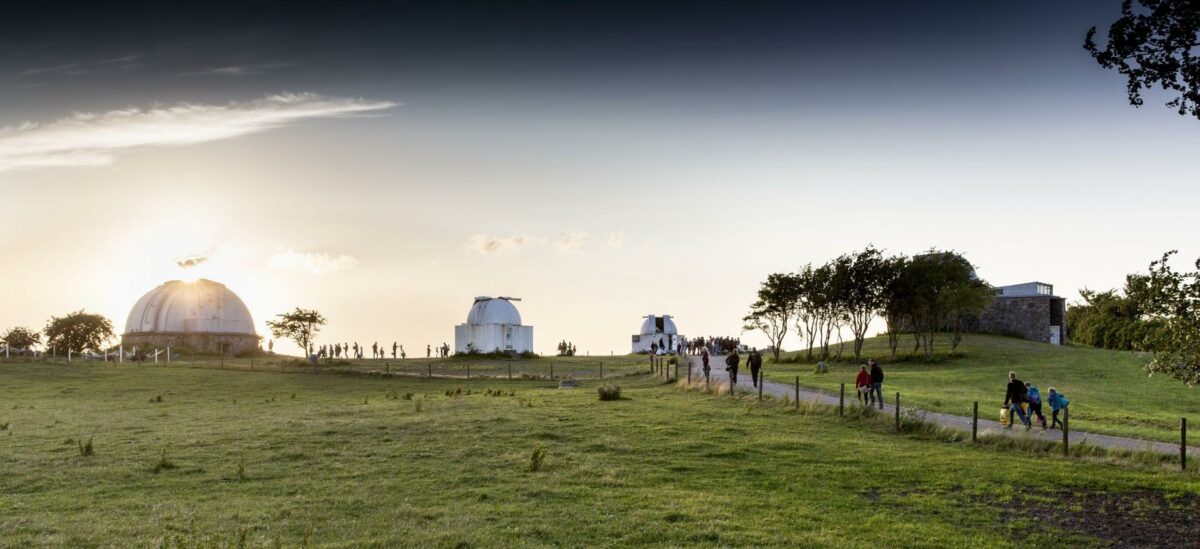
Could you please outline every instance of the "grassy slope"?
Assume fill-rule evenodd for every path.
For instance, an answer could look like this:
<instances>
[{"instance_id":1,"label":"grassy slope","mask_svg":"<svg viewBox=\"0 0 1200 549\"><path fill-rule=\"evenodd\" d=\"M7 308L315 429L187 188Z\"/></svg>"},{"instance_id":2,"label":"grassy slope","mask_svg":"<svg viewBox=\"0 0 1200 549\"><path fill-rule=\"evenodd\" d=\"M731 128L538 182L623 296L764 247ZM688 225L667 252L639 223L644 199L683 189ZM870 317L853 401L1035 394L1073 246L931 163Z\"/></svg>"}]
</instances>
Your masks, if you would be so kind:
<instances>
[{"instance_id":1,"label":"grassy slope","mask_svg":"<svg viewBox=\"0 0 1200 549\"><path fill-rule=\"evenodd\" d=\"M1195 478L1050 457L1035 457L897 436L821 416L798 415L781 408L681 391L640 377L623 380L629 400L599 403L593 389L557 390L535 381L435 381L172 368L8 364L0 368L0 423L12 423L0 438L0 546L154 545L173 541L231 543L242 531L250 544L373 546L420 545L452 546L691 544L738 546L1012 546L1018 539L1028 543L1087 541L1032 520L998 521L1000 510L1018 484L1030 490L1159 490L1196 494ZM529 455L537 443L549 449L543 472L528 472ZM96 454L83 459L70 439L94 436ZM176 468L151 472L163 447ZM455 386L478 392L453 399L443 392ZM484 396L478 393L490 388L516 391L516 396ZM237 463L244 463L248 480L237 480Z\"/></svg>"},{"instance_id":2,"label":"grassy slope","mask_svg":"<svg viewBox=\"0 0 1200 549\"><path fill-rule=\"evenodd\" d=\"M970 416L973 401L979 400L981 417L997 420L1003 400L1008 371L1016 371L1021 380L1037 384L1044 397L1052 385L1070 397L1072 428L1084 431L1177 442L1179 417L1200 415L1200 393L1178 382L1159 376L1150 378L1141 367L1149 357L1136 353L1109 351L1084 347L1059 347L1011 338L969 334L958 350L966 356L948 359L942 355L936 363L928 364L906 356L912 347L911 335L901 339L898 363L890 360L885 337L867 339L863 359L874 356L885 368L885 396L891 400L898 390L904 402L928 409ZM836 393L840 383L847 383L847 398L852 400L854 376L859 369L856 363L831 363L828 375L816 375L811 364L769 364L766 369L768 378L791 384L798 374L802 385ZM948 353L948 343L944 337L939 339L938 353ZM845 356L851 356L853 348L848 344Z\"/></svg>"}]
</instances>

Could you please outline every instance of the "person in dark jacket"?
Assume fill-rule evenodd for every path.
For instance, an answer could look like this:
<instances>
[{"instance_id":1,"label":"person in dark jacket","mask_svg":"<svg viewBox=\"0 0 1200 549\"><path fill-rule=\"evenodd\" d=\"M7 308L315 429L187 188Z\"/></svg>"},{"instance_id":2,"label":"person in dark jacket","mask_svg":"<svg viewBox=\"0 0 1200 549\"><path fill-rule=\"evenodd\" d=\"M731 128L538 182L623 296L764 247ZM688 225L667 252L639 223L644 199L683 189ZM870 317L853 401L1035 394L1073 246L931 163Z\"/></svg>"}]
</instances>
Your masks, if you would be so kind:
<instances>
[{"instance_id":1,"label":"person in dark jacket","mask_svg":"<svg viewBox=\"0 0 1200 549\"><path fill-rule=\"evenodd\" d=\"M733 384L737 384L737 374L740 361L740 357L737 352L736 347L726 358L727 371Z\"/></svg>"},{"instance_id":2,"label":"person in dark jacket","mask_svg":"<svg viewBox=\"0 0 1200 549\"><path fill-rule=\"evenodd\" d=\"M1019 417L1025 425L1027 430L1032 428L1032 424L1025 412L1021 404L1027 401L1027 389L1025 383L1018 379L1015 372L1009 372L1009 380L1006 391L1004 406L1009 409L1010 419L1006 427L1011 429L1013 422L1012 420L1013 416Z\"/></svg>"},{"instance_id":3,"label":"person in dark jacket","mask_svg":"<svg viewBox=\"0 0 1200 549\"><path fill-rule=\"evenodd\" d=\"M761 380L760 375L762 364L762 357L756 348L752 348L747 359L747 363L750 367L752 379L752 383L756 388Z\"/></svg>"},{"instance_id":4,"label":"person in dark jacket","mask_svg":"<svg viewBox=\"0 0 1200 549\"><path fill-rule=\"evenodd\" d=\"M869 360L870 369L871 389L869 392L877 401L880 410L884 409L884 400L882 394L882 384L884 380L884 374L882 369L874 359Z\"/></svg>"}]
</instances>

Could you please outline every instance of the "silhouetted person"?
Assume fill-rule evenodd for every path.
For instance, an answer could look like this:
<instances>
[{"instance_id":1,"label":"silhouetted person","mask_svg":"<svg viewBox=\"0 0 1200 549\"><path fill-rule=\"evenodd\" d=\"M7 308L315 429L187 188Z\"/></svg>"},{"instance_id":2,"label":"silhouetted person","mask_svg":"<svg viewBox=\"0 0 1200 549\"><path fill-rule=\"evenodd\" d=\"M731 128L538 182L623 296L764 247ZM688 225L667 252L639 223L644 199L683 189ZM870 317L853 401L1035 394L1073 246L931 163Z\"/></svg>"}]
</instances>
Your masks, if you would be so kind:
<instances>
[{"instance_id":1,"label":"silhouetted person","mask_svg":"<svg viewBox=\"0 0 1200 549\"><path fill-rule=\"evenodd\" d=\"M884 409L884 402L882 394L882 384L884 380L884 374L882 369L873 358L867 362L870 366L871 390L869 394L874 395L877 399L879 409Z\"/></svg>"},{"instance_id":2,"label":"silhouetted person","mask_svg":"<svg viewBox=\"0 0 1200 549\"><path fill-rule=\"evenodd\" d=\"M736 385L737 381L737 375L740 361L740 357L737 352L736 347L727 357L725 362L727 366L726 370L729 374L732 384Z\"/></svg>"},{"instance_id":3,"label":"silhouetted person","mask_svg":"<svg viewBox=\"0 0 1200 549\"><path fill-rule=\"evenodd\" d=\"M762 364L762 357L756 348L752 348L747 359L747 362L750 367L752 379L752 383L756 388L760 380L760 372Z\"/></svg>"},{"instance_id":4,"label":"silhouetted person","mask_svg":"<svg viewBox=\"0 0 1200 549\"><path fill-rule=\"evenodd\" d=\"M392 357L394 360L397 356L398 344L394 341L392 348Z\"/></svg>"},{"instance_id":5,"label":"silhouetted person","mask_svg":"<svg viewBox=\"0 0 1200 549\"><path fill-rule=\"evenodd\" d=\"M432 349L431 345L427 345L427 358L431 358L432 356Z\"/></svg>"}]
</instances>

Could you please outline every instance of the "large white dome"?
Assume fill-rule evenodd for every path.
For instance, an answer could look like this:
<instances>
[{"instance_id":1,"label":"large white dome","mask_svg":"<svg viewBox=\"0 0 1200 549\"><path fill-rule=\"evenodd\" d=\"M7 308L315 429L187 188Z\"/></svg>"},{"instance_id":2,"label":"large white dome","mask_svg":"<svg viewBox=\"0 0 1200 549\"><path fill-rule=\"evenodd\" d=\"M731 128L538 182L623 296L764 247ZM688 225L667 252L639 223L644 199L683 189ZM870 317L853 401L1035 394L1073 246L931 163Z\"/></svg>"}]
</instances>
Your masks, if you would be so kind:
<instances>
[{"instance_id":1,"label":"large white dome","mask_svg":"<svg viewBox=\"0 0 1200 549\"><path fill-rule=\"evenodd\" d=\"M193 282L169 281L148 292L132 308L125 326L125 334L154 333L210 333L255 335L254 326L250 312L242 300L233 292L220 283L204 279L200 279Z\"/></svg>"},{"instance_id":2,"label":"large white dome","mask_svg":"<svg viewBox=\"0 0 1200 549\"><path fill-rule=\"evenodd\" d=\"M471 325L498 324L521 325L521 318L518 311L508 298L477 297L468 315L466 324Z\"/></svg>"}]
</instances>

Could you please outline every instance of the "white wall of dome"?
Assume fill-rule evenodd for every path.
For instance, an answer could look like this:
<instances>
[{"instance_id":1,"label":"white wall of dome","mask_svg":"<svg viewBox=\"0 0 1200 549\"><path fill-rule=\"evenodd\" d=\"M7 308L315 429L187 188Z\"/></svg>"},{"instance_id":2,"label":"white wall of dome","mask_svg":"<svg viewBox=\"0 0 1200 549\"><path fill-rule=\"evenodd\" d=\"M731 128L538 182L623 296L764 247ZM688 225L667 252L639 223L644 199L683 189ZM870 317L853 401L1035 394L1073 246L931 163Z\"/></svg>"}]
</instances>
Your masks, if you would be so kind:
<instances>
[{"instance_id":1,"label":"white wall of dome","mask_svg":"<svg viewBox=\"0 0 1200 549\"><path fill-rule=\"evenodd\" d=\"M481 352L486 353L499 351L521 353L533 351L533 327L522 325L519 312L513 302L519 299L506 297L490 297L482 296L476 298L467 316L467 322L455 327L455 349L457 353Z\"/></svg>"},{"instance_id":2,"label":"white wall of dome","mask_svg":"<svg viewBox=\"0 0 1200 549\"><path fill-rule=\"evenodd\" d=\"M658 316L652 314L646 316L638 332L631 337L632 353L648 353L653 351L664 352L677 350L685 338L679 332L670 314Z\"/></svg>"},{"instance_id":3,"label":"white wall of dome","mask_svg":"<svg viewBox=\"0 0 1200 549\"><path fill-rule=\"evenodd\" d=\"M124 334L149 333L221 333L255 335L253 320L249 310L241 299L224 285L207 279L200 279L193 282L169 281L152 290L139 299L130 312L124 330Z\"/></svg>"}]
</instances>

